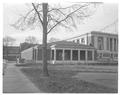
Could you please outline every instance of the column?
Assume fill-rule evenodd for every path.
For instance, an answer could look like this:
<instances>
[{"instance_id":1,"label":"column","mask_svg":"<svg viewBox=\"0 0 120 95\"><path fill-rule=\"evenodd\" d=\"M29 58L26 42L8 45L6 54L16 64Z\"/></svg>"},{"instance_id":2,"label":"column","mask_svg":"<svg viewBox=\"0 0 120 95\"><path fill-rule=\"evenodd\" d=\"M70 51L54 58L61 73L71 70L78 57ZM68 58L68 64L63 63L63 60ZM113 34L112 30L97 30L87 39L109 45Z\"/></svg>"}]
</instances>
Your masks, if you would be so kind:
<instances>
[{"instance_id":1,"label":"column","mask_svg":"<svg viewBox=\"0 0 120 95\"><path fill-rule=\"evenodd\" d=\"M63 49L62 59L64 62L65 53L65 49Z\"/></svg>"},{"instance_id":2,"label":"column","mask_svg":"<svg viewBox=\"0 0 120 95\"><path fill-rule=\"evenodd\" d=\"M94 56L95 52L96 51L92 50L92 61L96 60L94 58Z\"/></svg>"},{"instance_id":3,"label":"column","mask_svg":"<svg viewBox=\"0 0 120 95\"><path fill-rule=\"evenodd\" d=\"M107 50L107 42L106 44L107 40L107 37L103 37L103 38L104 43L103 41L104 44L103 48L104 46L104 50Z\"/></svg>"},{"instance_id":4,"label":"column","mask_svg":"<svg viewBox=\"0 0 120 95\"><path fill-rule=\"evenodd\" d=\"M54 49L54 61L56 61L56 49Z\"/></svg>"},{"instance_id":5,"label":"column","mask_svg":"<svg viewBox=\"0 0 120 95\"><path fill-rule=\"evenodd\" d=\"M38 47L36 50L36 60L37 62L38 54Z\"/></svg>"},{"instance_id":6,"label":"column","mask_svg":"<svg viewBox=\"0 0 120 95\"><path fill-rule=\"evenodd\" d=\"M80 61L80 50L78 50L78 61Z\"/></svg>"}]
</instances>

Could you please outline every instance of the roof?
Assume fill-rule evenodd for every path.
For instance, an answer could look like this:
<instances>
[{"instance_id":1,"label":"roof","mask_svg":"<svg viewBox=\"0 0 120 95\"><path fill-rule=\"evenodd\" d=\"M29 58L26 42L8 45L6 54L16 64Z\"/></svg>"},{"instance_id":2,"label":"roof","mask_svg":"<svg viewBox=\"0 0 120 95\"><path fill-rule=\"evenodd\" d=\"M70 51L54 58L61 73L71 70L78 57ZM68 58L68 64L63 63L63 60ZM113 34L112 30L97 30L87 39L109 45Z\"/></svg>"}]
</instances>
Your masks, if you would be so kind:
<instances>
[{"instance_id":1,"label":"roof","mask_svg":"<svg viewBox=\"0 0 120 95\"><path fill-rule=\"evenodd\" d=\"M101 31L92 31L90 32L76 36L66 39L64 40L70 40L76 38L82 37L86 35L92 34L96 34L107 35L112 36L110 35L114 36L118 36L118 34L105 32Z\"/></svg>"},{"instance_id":2,"label":"roof","mask_svg":"<svg viewBox=\"0 0 120 95\"><path fill-rule=\"evenodd\" d=\"M58 41L56 42L48 43L48 48L54 46L56 48L68 48L81 49L95 49L93 46L85 45L73 42L65 41ZM40 48L43 46L41 45L37 46Z\"/></svg>"}]
</instances>

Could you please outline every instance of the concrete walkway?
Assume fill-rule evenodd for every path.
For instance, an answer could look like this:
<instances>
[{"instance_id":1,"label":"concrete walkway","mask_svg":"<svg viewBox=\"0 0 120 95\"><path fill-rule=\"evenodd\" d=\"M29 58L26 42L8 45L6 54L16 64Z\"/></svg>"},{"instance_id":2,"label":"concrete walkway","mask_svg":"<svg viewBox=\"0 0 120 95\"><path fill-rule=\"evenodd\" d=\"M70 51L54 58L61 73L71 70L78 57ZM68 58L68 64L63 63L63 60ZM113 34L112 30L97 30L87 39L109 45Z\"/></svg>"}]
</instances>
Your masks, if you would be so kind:
<instances>
[{"instance_id":1,"label":"concrete walkway","mask_svg":"<svg viewBox=\"0 0 120 95\"><path fill-rule=\"evenodd\" d=\"M11 64L7 65L7 68L4 76L3 77L3 93L39 93L43 91L41 91L37 88L35 86L32 82L31 84L31 81L28 79L27 78L20 70L18 66L17 68L14 64Z\"/></svg>"}]
</instances>

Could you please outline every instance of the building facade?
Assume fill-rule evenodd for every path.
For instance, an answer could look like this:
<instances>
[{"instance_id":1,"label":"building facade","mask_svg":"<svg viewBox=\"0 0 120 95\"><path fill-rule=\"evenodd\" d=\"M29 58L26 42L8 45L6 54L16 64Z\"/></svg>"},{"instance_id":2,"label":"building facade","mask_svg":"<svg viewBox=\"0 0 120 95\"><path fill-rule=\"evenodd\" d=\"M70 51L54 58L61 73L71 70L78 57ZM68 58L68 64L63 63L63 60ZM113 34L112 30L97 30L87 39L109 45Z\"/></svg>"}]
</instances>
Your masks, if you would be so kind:
<instances>
[{"instance_id":1,"label":"building facade","mask_svg":"<svg viewBox=\"0 0 120 95\"><path fill-rule=\"evenodd\" d=\"M86 45L82 45L77 43L64 41L61 41L57 42L49 43L47 49L47 58L49 63L55 64L59 63L61 64L66 63L70 64L71 63L95 63L96 61L96 51L94 47ZM32 61L40 63L42 62L42 45L38 45L40 46L36 45L38 46L32 47L30 48L21 52L21 58L26 60L27 62Z\"/></svg>"},{"instance_id":2,"label":"building facade","mask_svg":"<svg viewBox=\"0 0 120 95\"><path fill-rule=\"evenodd\" d=\"M20 57L20 48L17 46L3 46L3 59L5 59L9 61L16 61L16 58L19 57Z\"/></svg>"},{"instance_id":3,"label":"building facade","mask_svg":"<svg viewBox=\"0 0 120 95\"><path fill-rule=\"evenodd\" d=\"M69 41L70 41L81 44L93 46L97 51L97 58L98 62L118 62L118 35L116 34L105 33L96 31L91 31L93 32L88 33L75 37L68 39L66 40Z\"/></svg>"}]
</instances>

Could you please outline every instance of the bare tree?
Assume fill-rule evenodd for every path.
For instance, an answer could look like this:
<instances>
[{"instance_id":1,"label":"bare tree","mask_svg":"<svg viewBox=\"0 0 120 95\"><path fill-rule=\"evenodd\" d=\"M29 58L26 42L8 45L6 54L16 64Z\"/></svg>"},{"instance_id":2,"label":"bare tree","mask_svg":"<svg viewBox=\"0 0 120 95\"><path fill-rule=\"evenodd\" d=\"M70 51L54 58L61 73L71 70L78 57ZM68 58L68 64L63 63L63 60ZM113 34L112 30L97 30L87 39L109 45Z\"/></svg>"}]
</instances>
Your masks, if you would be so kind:
<instances>
[{"instance_id":1,"label":"bare tree","mask_svg":"<svg viewBox=\"0 0 120 95\"><path fill-rule=\"evenodd\" d=\"M43 51L42 55L43 61L43 75L48 76L47 61L47 35L52 31L57 28L58 28L57 26L66 28L67 29L71 29L71 27L77 28L76 24L80 23L81 21L82 20L86 18L92 16L95 11L96 7L100 4L96 2L88 3L88 2L86 3L82 3L72 4L71 6L63 7L59 6L55 7L48 5L48 3L44 3L40 4L36 3L32 3L32 6L33 8L23 16L22 16L15 22L16 23L11 25L15 27L15 28L23 30L30 27L37 26L41 27L41 28L43 32Z\"/></svg>"},{"instance_id":2,"label":"bare tree","mask_svg":"<svg viewBox=\"0 0 120 95\"><path fill-rule=\"evenodd\" d=\"M50 43L53 42L54 42L61 40L53 37L51 37L49 41Z\"/></svg>"},{"instance_id":3,"label":"bare tree","mask_svg":"<svg viewBox=\"0 0 120 95\"><path fill-rule=\"evenodd\" d=\"M32 36L28 36L25 40L25 42L33 44L37 44L38 43L36 37Z\"/></svg>"},{"instance_id":4,"label":"bare tree","mask_svg":"<svg viewBox=\"0 0 120 95\"><path fill-rule=\"evenodd\" d=\"M5 46L9 46L13 45L13 43L17 40L9 36L7 36L3 38L3 45Z\"/></svg>"},{"instance_id":5,"label":"bare tree","mask_svg":"<svg viewBox=\"0 0 120 95\"><path fill-rule=\"evenodd\" d=\"M8 46L12 46L13 44L13 43L17 40L9 36L7 36L3 38L3 52L5 50L6 55L6 59L8 59Z\"/></svg>"}]
</instances>

